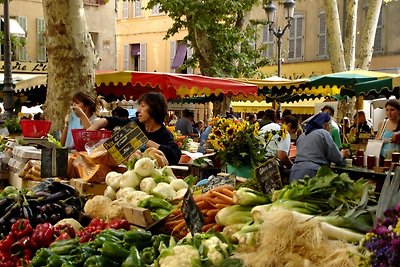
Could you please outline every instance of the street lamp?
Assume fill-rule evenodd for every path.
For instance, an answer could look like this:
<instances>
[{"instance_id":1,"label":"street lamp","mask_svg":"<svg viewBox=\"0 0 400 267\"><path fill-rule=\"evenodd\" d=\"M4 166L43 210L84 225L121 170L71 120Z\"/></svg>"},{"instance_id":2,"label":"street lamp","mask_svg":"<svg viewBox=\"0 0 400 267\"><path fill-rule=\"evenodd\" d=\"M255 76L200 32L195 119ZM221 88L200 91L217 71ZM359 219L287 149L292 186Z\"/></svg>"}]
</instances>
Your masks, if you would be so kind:
<instances>
[{"instance_id":1,"label":"street lamp","mask_svg":"<svg viewBox=\"0 0 400 267\"><path fill-rule=\"evenodd\" d=\"M282 38L288 28L290 28L292 21L294 17L295 1L293 0L285 0L283 4L285 11L285 18L287 21L287 23L283 29L279 26L277 30L275 30L274 25L277 8L275 6L272 1L267 2L263 7L267 15L267 20L268 28L269 32L273 34L277 38L278 58L278 63L277 61L278 69L278 77L281 77L281 71L282 57L281 52ZM281 104L279 101L277 111L278 118L280 118L281 108ZM276 105L276 101L274 101L274 106Z\"/></svg>"},{"instance_id":2,"label":"street lamp","mask_svg":"<svg viewBox=\"0 0 400 267\"><path fill-rule=\"evenodd\" d=\"M4 44L3 42L4 48L4 78L3 82L4 102L4 108L5 112L4 115L6 119L12 117L14 113L13 112L15 106L13 98L14 91L13 84L12 76L11 55L11 48L10 33L9 10L9 0L3 1L4 15Z\"/></svg>"},{"instance_id":3,"label":"street lamp","mask_svg":"<svg viewBox=\"0 0 400 267\"><path fill-rule=\"evenodd\" d=\"M269 29L268 27L269 32L273 34L277 39L278 55L278 76L281 77L281 69L282 57L281 53L282 37L290 26L294 16L295 2L294 0L285 0L283 4L283 5L285 9L285 18L287 21L287 23L283 29L283 31L280 26L279 26L277 30L275 30L274 25L277 8L275 6L272 1L270 1L266 4L263 7L267 15L267 22Z\"/></svg>"}]
</instances>

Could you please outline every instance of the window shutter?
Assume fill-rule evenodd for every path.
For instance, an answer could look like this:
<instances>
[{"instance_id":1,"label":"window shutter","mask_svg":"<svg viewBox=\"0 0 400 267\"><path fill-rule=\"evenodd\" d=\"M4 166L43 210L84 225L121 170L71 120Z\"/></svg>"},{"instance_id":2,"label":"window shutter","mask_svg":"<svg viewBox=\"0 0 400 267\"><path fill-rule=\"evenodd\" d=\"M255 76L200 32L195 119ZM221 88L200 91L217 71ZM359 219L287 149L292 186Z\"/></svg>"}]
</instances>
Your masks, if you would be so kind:
<instances>
[{"instance_id":1,"label":"window shutter","mask_svg":"<svg viewBox=\"0 0 400 267\"><path fill-rule=\"evenodd\" d=\"M146 61L146 43L140 43L140 71L145 71L147 70Z\"/></svg>"},{"instance_id":2,"label":"window shutter","mask_svg":"<svg viewBox=\"0 0 400 267\"><path fill-rule=\"evenodd\" d=\"M318 16L319 22L318 44L318 56L321 57L326 57L327 53L327 45L326 22L326 17L324 12L320 12Z\"/></svg>"},{"instance_id":3,"label":"window shutter","mask_svg":"<svg viewBox=\"0 0 400 267\"><path fill-rule=\"evenodd\" d=\"M299 17L297 18L296 29L296 49L295 58L302 58L303 38L303 17Z\"/></svg>"},{"instance_id":4,"label":"window shutter","mask_svg":"<svg viewBox=\"0 0 400 267\"><path fill-rule=\"evenodd\" d=\"M38 62L45 62L47 61L46 54L46 48L45 29L45 22L43 18L37 18L37 54Z\"/></svg>"},{"instance_id":5,"label":"window shutter","mask_svg":"<svg viewBox=\"0 0 400 267\"><path fill-rule=\"evenodd\" d=\"M124 47L123 57L124 61L124 70L129 70L129 57L130 53L129 46L130 48L129 44L125 44Z\"/></svg>"},{"instance_id":6,"label":"window shutter","mask_svg":"<svg viewBox=\"0 0 400 267\"><path fill-rule=\"evenodd\" d=\"M27 61L28 59L27 48L27 44L26 42L24 46L19 46L18 49L18 60L21 61ZM27 17L18 17L17 20L20 25L25 32L27 32ZM26 40L27 38L28 37L23 38Z\"/></svg>"},{"instance_id":7,"label":"window shutter","mask_svg":"<svg viewBox=\"0 0 400 267\"><path fill-rule=\"evenodd\" d=\"M268 46L267 47L266 50L263 51L263 57L267 57L272 58L274 55L274 35L269 31L269 27L267 26L266 25L263 29L263 44Z\"/></svg>"},{"instance_id":8,"label":"window shutter","mask_svg":"<svg viewBox=\"0 0 400 267\"><path fill-rule=\"evenodd\" d=\"M378 20L376 31L375 35L373 52L376 53L382 53L383 51L383 43L382 45L383 37L383 10L381 9Z\"/></svg>"},{"instance_id":9,"label":"window shutter","mask_svg":"<svg viewBox=\"0 0 400 267\"><path fill-rule=\"evenodd\" d=\"M188 60L191 59L193 52L193 48L189 47L189 46L188 44L187 51L187 58ZM193 74L193 68L189 67L187 67L187 74Z\"/></svg>"},{"instance_id":10,"label":"window shutter","mask_svg":"<svg viewBox=\"0 0 400 267\"><path fill-rule=\"evenodd\" d=\"M175 57L177 45L177 42L175 41L171 41L170 44L170 70L173 74L174 72L175 74L176 70L172 68L172 65Z\"/></svg>"},{"instance_id":11,"label":"window shutter","mask_svg":"<svg viewBox=\"0 0 400 267\"><path fill-rule=\"evenodd\" d=\"M141 2L140 0L136 0L134 1L135 9L135 17L139 17L142 16L142 7Z\"/></svg>"},{"instance_id":12,"label":"window shutter","mask_svg":"<svg viewBox=\"0 0 400 267\"><path fill-rule=\"evenodd\" d=\"M123 17L125 19L129 17L129 3L131 2L127 1L123 1L122 4L123 4L122 11L122 19Z\"/></svg>"}]
</instances>

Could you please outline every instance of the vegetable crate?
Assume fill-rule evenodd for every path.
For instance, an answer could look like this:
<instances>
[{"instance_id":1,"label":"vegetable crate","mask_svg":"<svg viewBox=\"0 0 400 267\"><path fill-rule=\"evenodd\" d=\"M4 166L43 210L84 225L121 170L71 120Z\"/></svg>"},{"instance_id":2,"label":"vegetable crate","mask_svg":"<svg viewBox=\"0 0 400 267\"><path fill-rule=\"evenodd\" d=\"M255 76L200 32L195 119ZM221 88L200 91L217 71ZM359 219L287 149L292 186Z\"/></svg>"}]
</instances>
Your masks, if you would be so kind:
<instances>
[{"instance_id":1,"label":"vegetable crate","mask_svg":"<svg viewBox=\"0 0 400 267\"><path fill-rule=\"evenodd\" d=\"M111 137L112 133L112 131L106 130L88 131L84 129L72 129L72 135L75 146L76 151L85 151L85 144L91 141L95 143L96 143L103 139L107 139Z\"/></svg>"},{"instance_id":2,"label":"vegetable crate","mask_svg":"<svg viewBox=\"0 0 400 267\"><path fill-rule=\"evenodd\" d=\"M107 185L104 183L101 184L89 183L81 179L71 179L70 181L70 185L76 189L80 194L85 195L92 196L99 195L103 195Z\"/></svg>"},{"instance_id":3,"label":"vegetable crate","mask_svg":"<svg viewBox=\"0 0 400 267\"><path fill-rule=\"evenodd\" d=\"M152 219L150 210L144 208L134 207L135 208L127 207L123 207L123 211L125 219L130 223L137 226L145 229L149 227L156 222Z\"/></svg>"},{"instance_id":4,"label":"vegetable crate","mask_svg":"<svg viewBox=\"0 0 400 267\"><path fill-rule=\"evenodd\" d=\"M50 129L51 125L51 121L41 120L28 120L22 119L24 120L20 120L20 125L22 129L23 136L25 137L40 138L47 135Z\"/></svg>"}]
</instances>

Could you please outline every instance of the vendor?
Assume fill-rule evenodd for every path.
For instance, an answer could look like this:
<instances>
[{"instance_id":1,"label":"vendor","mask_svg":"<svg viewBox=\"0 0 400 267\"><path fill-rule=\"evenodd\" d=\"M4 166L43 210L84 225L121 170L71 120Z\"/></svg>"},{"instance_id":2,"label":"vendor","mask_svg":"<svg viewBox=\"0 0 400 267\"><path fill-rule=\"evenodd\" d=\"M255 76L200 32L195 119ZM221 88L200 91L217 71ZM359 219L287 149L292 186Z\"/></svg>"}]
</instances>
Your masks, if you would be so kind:
<instances>
[{"instance_id":1,"label":"vendor","mask_svg":"<svg viewBox=\"0 0 400 267\"><path fill-rule=\"evenodd\" d=\"M330 135L331 122L331 118L329 114L324 112L322 112L315 115L306 125L303 134L299 136L296 145L297 152L295 161L290 173L289 181L292 181L302 179L307 175L311 177L314 177L320 167L324 165L329 166L332 162L338 165L344 165L344 157L349 156L349 150L344 150L340 151Z\"/></svg>"},{"instance_id":2,"label":"vendor","mask_svg":"<svg viewBox=\"0 0 400 267\"><path fill-rule=\"evenodd\" d=\"M384 121L379 124L379 129L377 134L376 139L380 139L384 140L384 144L382 146L380 156L381 154L381 158L391 158L391 154L396 151L400 151L400 147L398 144L393 142L396 132L400 131L399 119L400 113L400 102L396 99L391 99L386 102L385 106L386 118Z\"/></svg>"},{"instance_id":3,"label":"vendor","mask_svg":"<svg viewBox=\"0 0 400 267\"><path fill-rule=\"evenodd\" d=\"M138 116L134 120L147 137L149 140L146 144L147 147L153 147L162 151L165 155L170 165L176 164L180 161L181 152L174 140L173 135L168 130L164 124L164 120L167 115L167 103L164 96L162 94L155 92L149 92L142 95L138 100L139 105L138 112ZM105 117L96 121L90 126L88 130L98 130L104 128L111 130L118 126L123 126L131 120L127 119L115 117Z\"/></svg>"},{"instance_id":4,"label":"vendor","mask_svg":"<svg viewBox=\"0 0 400 267\"><path fill-rule=\"evenodd\" d=\"M98 119L96 115L96 101L98 101L95 95L92 95L85 92L79 92L74 95L72 100L73 102L70 112L66 115L65 120L65 125L61 135L60 141L63 146L67 148L75 148L74 144L71 129L88 129L94 121Z\"/></svg>"}]
</instances>

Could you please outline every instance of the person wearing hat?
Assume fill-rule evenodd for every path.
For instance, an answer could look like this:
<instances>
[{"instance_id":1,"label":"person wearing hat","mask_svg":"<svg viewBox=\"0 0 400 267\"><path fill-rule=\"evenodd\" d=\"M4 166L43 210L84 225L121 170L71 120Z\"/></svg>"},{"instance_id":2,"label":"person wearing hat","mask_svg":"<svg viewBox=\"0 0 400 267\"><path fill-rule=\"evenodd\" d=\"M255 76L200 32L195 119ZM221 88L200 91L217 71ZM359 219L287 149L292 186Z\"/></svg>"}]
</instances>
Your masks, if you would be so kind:
<instances>
[{"instance_id":1,"label":"person wearing hat","mask_svg":"<svg viewBox=\"0 0 400 267\"><path fill-rule=\"evenodd\" d=\"M290 173L289 181L292 181L302 179L307 175L313 178L321 166L329 166L332 162L338 165L344 165L344 158L349 155L349 150L344 150L340 151L330 135L331 121L331 117L328 113L320 112L314 116L305 126L304 133L299 136L296 145L296 158Z\"/></svg>"}]
</instances>

